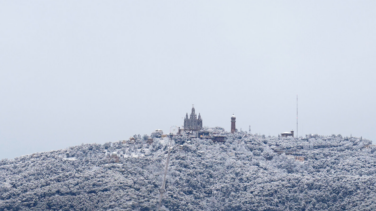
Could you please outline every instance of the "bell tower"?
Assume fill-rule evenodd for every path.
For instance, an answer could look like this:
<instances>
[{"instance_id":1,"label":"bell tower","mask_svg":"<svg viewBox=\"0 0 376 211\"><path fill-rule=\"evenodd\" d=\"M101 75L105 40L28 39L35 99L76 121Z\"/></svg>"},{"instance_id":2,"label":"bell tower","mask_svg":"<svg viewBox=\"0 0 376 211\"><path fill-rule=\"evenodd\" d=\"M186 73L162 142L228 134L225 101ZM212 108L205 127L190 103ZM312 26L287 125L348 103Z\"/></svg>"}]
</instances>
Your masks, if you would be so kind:
<instances>
[{"instance_id":1,"label":"bell tower","mask_svg":"<svg viewBox=\"0 0 376 211\"><path fill-rule=\"evenodd\" d=\"M236 118L234 114L231 116L231 133L237 132L236 131Z\"/></svg>"}]
</instances>

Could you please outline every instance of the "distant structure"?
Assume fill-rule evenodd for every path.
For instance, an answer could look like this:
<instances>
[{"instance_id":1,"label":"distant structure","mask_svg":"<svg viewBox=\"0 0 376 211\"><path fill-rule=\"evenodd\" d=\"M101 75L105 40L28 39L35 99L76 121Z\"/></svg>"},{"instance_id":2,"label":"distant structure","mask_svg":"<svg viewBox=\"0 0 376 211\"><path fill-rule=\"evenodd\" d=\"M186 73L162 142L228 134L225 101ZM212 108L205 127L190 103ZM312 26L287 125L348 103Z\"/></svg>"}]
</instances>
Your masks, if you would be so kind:
<instances>
[{"instance_id":1,"label":"distant structure","mask_svg":"<svg viewBox=\"0 0 376 211\"><path fill-rule=\"evenodd\" d=\"M298 96L297 94L296 103L296 131L297 135L296 133L297 137L298 138L299 138L298 135Z\"/></svg>"},{"instance_id":2,"label":"distant structure","mask_svg":"<svg viewBox=\"0 0 376 211\"><path fill-rule=\"evenodd\" d=\"M236 118L234 114L233 114L231 118L231 133L233 133L237 131L236 128Z\"/></svg>"},{"instance_id":3,"label":"distant structure","mask_svg":"<svg viewBox=\"0 0 376 211\"><path fill-rule=\"evenodd\" d=\"M281 136L284 137L290 137L288 136L294 137L294 131L293 130L289 132L285 132L281 133Z\"/></svg>"},{"instance_id":4,"label":"distant structure","mask_svg":"<svg viewBox=\"0 0 376 211\"><path fill-rule=\"evenodd\" d=\"M214 135L212 138L213 142L223 142L221 143L225 142L226 138L226 136L222 135Z\"/></svg>"},{"instance_id":5,"label":"distant structure","mask_svg":"<svg viewBox=\"0 0 376 211\"><path fill-rule=\"evenodd\" d=\"M198 132L198 137L202 139L206 139L205 138L209 139L211 136L210 137L210 132L205 130L202 130Z\"/></svg>"},{"instance_id":6,"label":"distant structure","mask_svg":"<svg viewBox=\"0 0 376 211\"><path fill-rule=\"evenodd\" d=\"M184 120L184 130L187 131L198 131L202 129L202 119L200 113L197 119L197 115L195 113L195 109L196 108L192 107L192 112L191 110L190 118L188 118L188 112Z\"/></svg>"}]
</instances>

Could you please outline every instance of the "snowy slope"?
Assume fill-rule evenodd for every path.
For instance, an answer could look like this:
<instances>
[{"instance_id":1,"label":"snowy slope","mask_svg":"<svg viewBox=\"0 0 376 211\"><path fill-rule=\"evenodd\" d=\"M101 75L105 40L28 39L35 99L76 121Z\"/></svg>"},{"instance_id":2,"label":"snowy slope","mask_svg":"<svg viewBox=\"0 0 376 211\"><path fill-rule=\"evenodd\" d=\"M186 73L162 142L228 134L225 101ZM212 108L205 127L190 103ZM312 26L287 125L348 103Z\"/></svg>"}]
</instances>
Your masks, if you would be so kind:
<instances>
[{"instance_id":1,"label":"snowy slope","mask_svg":"<svg viewBox=\"0 0 376 211\"><path fill-rule=\"evenodd\" d=\"M227 139L226 143L214 143L210 140L181 137L174 140L167 177L166 192L162 201L164 210L347 210L376 210L376 206L373 202L376 198L376 151L369 140L337 136L311 136L304 139L269 137L239 133L233 134L226 133ZM0 160L0 210L153 210L157 209L159 193L163 178L163 171L167 155L169 140L154 138L154 142L150 145L137 138L133 143L121 142L83 145L51 152L38 153L9 160Z\"/></svg>"}]
</instances>

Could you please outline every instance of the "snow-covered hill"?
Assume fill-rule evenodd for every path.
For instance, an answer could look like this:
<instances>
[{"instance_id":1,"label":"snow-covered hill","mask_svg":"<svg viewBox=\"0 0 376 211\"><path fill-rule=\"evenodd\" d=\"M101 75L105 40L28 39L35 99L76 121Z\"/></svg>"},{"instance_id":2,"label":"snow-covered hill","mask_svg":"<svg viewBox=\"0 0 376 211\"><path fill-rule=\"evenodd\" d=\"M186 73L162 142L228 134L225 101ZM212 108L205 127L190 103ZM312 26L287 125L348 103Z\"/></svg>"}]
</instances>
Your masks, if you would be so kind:
<instances>
[{"instance_id":1,"label":"snow-covered hill","mask_svg":"<svg viewBox=\"0 0 376 211\"><path fill-rule=\"evenodd\" d=\"M335 136L326 137L317 135L298 140L291 138L268 137L240 132L234 134L224 133L228 138L225 143L214 143L209 139L188 138L187 136L177 137L171 144L172 148L162 209L167 210L346 210L376 210L376 153L371 141L359 138ZM169 139L154 138L154 142L149 145L138 135L134 141L82 145L67 149L24 156L11 160L0 160L0 210L153 210L157 209L167 155Z\"/></svg>"}]
</instances>

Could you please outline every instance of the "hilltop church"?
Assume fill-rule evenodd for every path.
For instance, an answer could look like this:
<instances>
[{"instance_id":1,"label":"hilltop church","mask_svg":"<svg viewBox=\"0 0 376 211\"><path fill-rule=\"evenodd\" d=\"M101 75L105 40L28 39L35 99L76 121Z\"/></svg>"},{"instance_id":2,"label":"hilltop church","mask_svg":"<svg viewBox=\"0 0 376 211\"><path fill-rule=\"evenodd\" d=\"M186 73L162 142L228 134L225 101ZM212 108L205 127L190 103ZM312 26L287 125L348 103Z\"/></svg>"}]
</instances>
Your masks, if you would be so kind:
<instances>
[{"instance_id":1,"label":"hilltop church","mask_svg":"<svg viewBox=\"0 0 376 211\"><path fill-rule=\"evenodd\" d=\"M188 118L188 112L184 120L184 130L187 131L198 131L202 129L202 119L200 113L197 119L197 115L195 113L195 109L196 108L192 107L192 112L191 110L190 118Z\"/></svg>"}]
</instances>

